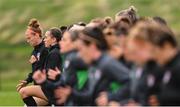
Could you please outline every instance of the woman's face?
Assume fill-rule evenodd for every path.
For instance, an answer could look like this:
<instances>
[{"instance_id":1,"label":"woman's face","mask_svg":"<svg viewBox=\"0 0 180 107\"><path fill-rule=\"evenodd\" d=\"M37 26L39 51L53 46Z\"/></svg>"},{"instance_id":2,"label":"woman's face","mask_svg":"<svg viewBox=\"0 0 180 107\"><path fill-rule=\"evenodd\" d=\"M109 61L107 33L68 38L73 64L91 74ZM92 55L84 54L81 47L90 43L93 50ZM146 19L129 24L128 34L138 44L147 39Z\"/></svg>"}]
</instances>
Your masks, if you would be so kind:
<instances>
[{"instance_id":1,"label":"woman's face","mask_svg":"<svg viewBox=\"0 0 180 107\"><path fill-rule=\"evenodd\" d=\"M154 57L154 58L158 64L159 63L161 65L166 63L166 60L163 60L168 56L169 52L173 52L169 50L173 49L173 47L170 47L172 46L168 43L165 43L163 47L161 47L155 46Z\"/></svg>"},{"instance_id":2,"label":"woman's face","mask_svg":"<svg viewBox=\"0 0 180 107\"><path fill-rule=\"evenodd\" d=\"M94 49L94 44L87 45L83 42L84 41L79 39L77 42L78 51L80 56L84 61L85 63L90 64L91 63L93 59L92 60Z\"/></svg>"},{"instance_id":3,"label":"woman's face","mask_svg":"<svg viewBox=\"0 0 180 107\"><path fill-rule=\"evenodd\" d=\"M40 39L39 34L35 32L28 28L25 33L25 37L27 42L28 43L32 46L36 46L37 45L37 41Z\"/></svg>"},{"instance_id":4,"label":"woman's face","mask_svg":"<svg viewBox=\"0 0 180 107\"><path fill-rule=\"evenodd\" d=\"M118 59L124 54L123 50L124 51L119 45L114 45L108 52L110 56L111 56L116 59Z\"/></svg>"},{"instance_id":5,"label":"woman's face","mask_svg":"<svg viewBox=\"0 0 180 107\"><path fill-rule=\"evenodd\" d=\"M45 42L45 47L49 48L54 42L55 40L56 39L52 37L50 31L48 31L45 33L44 44Z\"/></svg>"},{"instance_id":6,"label":"woman's face","mask_svg":"<svg viewBox=\"0 0 180 107\"><path fill-rule=\"evenodd\" d=\"M118 39L116 35L113 33L115 33L113 29L107 29L109 28L106 29L103 31L104 35L109 47L111 47L117 43L118 43Z\"/></svg>"},{"instance_id":7,"label":"woman's face","mask_svg":"<svg viewBox=\"0 0 180 107\"><path fill-rule=\"evenodd\" d=\"M125 53L127 58L132 61L139 65L143 65L144 64L148 61L152 59L153 59L153 54L154 46L148 42L146 42L138 40L131 40L133 39L127 41L126 53Z\"/></svg>"},{"instance_id":8,"label":"woman's face","mask_svg":"<svg viewBox=\"0 0 180 107\"><path fill-rule=\"evenodd\" d=\"M122 34L123 35L119 35L117 38L118 40L118 44L124 49L126 47L126 43L127 37L126 36Z\"/></svg>"},{"instance_id":9,"label":"woman's face","mask_svg":"<svg viewBox=\"0 0 180 107\"><path fill-rule=\"evenodd\" d=\"M161 64L159 61L163 58L164 58L165 53L164 55L165 52L167 55L167 51L166 53L162 48L157 47L156 46L155 50L154 54L155 52L154 58L157 62L157 63Z\"/></svg>"},{"instance_id":10,"label":"woman's face","mask_svg":"<svg viewBox=\"0 0 180 107\"><path fill-rule=\"evenodd\" d=\"M65 53L70 51L74 49L74 44L71 39L70 34L67 32L66 31L63 35L63 36L60 42L59 43L59 44L61 48L60 52L61 50L61 53Z\"/></svg>"}]
</instances>

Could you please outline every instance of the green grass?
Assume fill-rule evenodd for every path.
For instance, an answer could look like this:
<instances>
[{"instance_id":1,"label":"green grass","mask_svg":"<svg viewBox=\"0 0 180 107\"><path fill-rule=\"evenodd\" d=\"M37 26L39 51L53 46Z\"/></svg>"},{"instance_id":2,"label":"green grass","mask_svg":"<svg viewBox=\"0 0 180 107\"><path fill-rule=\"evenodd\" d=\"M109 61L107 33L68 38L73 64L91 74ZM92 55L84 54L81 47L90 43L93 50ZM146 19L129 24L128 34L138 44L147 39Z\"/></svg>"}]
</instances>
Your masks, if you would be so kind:
<instances>
[{"instance_id":1,"label":"green grass","mask_svg":"<svg viewBox=\"0 0 180 107\"><path fill-rule=\"evenodd\" d=\"M21 99L20 101L20 96L16 93L18 92L12 91L7 91L9 92L5 91L1 91L0 94L0 100L1 98L0 102L1 106L23 106L23 103Z\"/></svg>"},{"instance_id":2,"label":"green grass","mask_svg":"<svg viewBox=\"0 0 180 107\"><path fill-rule=\"evenodd\" d=\"M25 79L28 73L29 72L31 71L31 67L28 62L29 57L32 50L29 46L24 43L13 45L5 43L0 43L0 47L1 51L0 60L1 61L0 66L0 105L3 106L14 106L14 105L18 106L22 106L24 105L21 100L19 95L16 91L16 85L18 84L19 80Z\"/></svg>"},{"instance_id":3,"label":"green grass","mask_svg":"<svg viewBox=\"0 0 180 107\"><path fill-rule=\"evenodd\" d=\"M0 74L0 105L3 106L22 106L24 105L18 93L17 91L16 93L16 85L18 84L19 80L24 79L26 74L29 72L27 71L7 71L9 72L4 72Z\"/></svg>"},{"instance_id":4,"label":"green grass","mask_svg":"<svg viewBox=\"0 0 180 107\"><path fill-rule=\"evenodd\" d=\"M132 5L134 5L138 10L138 14L141 16L160 16L165 18L170 26L175 32L179 41L180 30L179 32L180 24L180 7L179 9L180 0L0 0L0 45L0 83L1 81L0 88L0 105L11 105L22 106L24 105L20 99L15 87L20 79L24 79L27 73L31 71L31 67L28 62L32 48L25 43L24 34L26 28L28 23L29 19L33 18L37 18L40 22L44 30L45 31L51 27L55 26L58 27L62 25L68 25L80 21L89 22L92 18L110 16L114 17L115 13Z\"/></svg>"}]
</instances>

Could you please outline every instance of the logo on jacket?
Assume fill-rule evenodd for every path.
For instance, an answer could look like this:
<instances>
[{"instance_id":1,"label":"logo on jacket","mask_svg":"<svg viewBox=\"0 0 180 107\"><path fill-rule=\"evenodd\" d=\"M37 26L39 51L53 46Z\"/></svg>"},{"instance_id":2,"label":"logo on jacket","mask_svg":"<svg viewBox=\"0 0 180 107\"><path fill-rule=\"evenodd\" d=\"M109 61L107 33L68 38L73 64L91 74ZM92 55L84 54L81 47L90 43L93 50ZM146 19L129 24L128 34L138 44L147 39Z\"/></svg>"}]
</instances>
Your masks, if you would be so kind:
<instances>
[{"instance_id":1,"label":"logo on jacket","mask_svg":"<svg viewBox=\"0 0 180 107\"><path fill-rule=\"evenodd\" d=\"M100 78L102 73L101 72L100 70L96 70L94 75L96 79L99 79Z\"/></svg>"},{"instance_id":2,"label":"logo on jacket","mask_svg":"<svg viewBox=\"0 0 180 107\"><path fill-rule=\"evenodd\" d=\"M163 83L166 84L170 81L171 77L171 73L172 72L168 71L164 74L163 81Z\"/></svg>"},{"instance_id":3,"label":"logo on jacket","mask_svg":"<svg viewBox=\"0 0 180 107\"><path fill-rule=\"evenodd\" d=\"M70 64L70 61L68 60L66 60L64 64L64 68L68 68Z\"/></svg>"},{"instance_id":4,"label":"logo on jacket","mask_svg":"<svg viewBox=\"0 0 180 107\"><path fill-rule=\"evenodd\" d=\"M151 87L154 85L155 81L155 77L152 75L148 75L147 82L148 86Z\"/></svg>"},{"instance_id":5,"label":"logo on jacket","mask_svg":"<svg viewBox=\"0 0 180 107\"><path fill-rule=\"evenodd\" d=\"M40 58L40 53L41 52L37 53L37 59L39 62Z\"/></svg>"}]
</instances>

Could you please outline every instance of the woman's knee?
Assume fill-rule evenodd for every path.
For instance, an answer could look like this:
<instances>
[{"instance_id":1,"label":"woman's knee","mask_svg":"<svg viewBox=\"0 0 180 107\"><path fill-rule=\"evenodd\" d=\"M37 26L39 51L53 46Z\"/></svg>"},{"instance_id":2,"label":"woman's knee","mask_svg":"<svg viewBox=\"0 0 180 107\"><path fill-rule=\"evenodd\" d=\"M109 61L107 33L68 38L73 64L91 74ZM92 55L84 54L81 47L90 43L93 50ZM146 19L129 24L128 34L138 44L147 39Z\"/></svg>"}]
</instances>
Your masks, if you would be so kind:
<instances>
[{"instance_id":1,"label":"woman's knee","mask_svg":"<svg viewBox=\"0 0 180 107\"><path fill-rule=\"evenodd\" d=\"M28 97L28 89L25 87L24 87L20 89L19 94L20 94L22 98L24 98Z\"/></svg>"},{"instance_id":2,"label":"woman's knee","mask_svg":"<svg viewBox=\"0 0 180 107\"><path fill-rule=\"evenodd\" d=\"M26 86L28 87L23 87L22 90L21 88L19 92L22 98L25 98L30 96L37 97L42 99L47 100L47 99L43 92L42 91L40 86Z\"/></svg>"}]
</instances>

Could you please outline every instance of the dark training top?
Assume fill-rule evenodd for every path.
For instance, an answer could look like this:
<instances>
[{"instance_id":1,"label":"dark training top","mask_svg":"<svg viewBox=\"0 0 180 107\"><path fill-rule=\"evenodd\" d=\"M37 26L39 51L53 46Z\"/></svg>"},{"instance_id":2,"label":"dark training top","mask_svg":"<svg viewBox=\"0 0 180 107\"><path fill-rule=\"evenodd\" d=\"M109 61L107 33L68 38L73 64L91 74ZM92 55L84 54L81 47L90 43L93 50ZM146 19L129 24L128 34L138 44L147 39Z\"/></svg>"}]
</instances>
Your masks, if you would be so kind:
<instances>
[{"instance_id":1,"label":"dark training top","mask_svg":"<svg viewBox=\"0 0 180 107\"><path fill-rule=\"evenodd\" d=\"M160 105L165 106L165 105L168 106L175 106L180 105L180 54L179 50L176 56L175 54L175 57L170 60L163 68L163 72L164 74L162 78L160 93L159 97L158 97L160 101Z\"/></svg>"},{"instance_id":2,"label":"dark training top","mask_svg":"<svg viewBox=\"0 0 180 107\"><path fill-rule=\"evenodd\" d=\"M48 74L48 70L51 69L55 70L56 67L61 70L62 68L62 60L60 52L60 49L58 44L56 44L52 46L49 48L49 53L46 58L45 65L46 74L47 72ZM55 104L54 89L47 87L47 82L45 82L41 84L41 88L46 97L47 97L50 104ZM52 80L48 79L45 81L49 81L54 82L57 80Z\"/></svg>"},{"instance_id":3,"label":"dark training top","mask_svg":"<svg viewBox=\"0 0 180 107\"><path fill-rule=\"evenodd\" d=\"M129 80L129 74L128 76L129 70L122 64L105 54L102 54L99 59L98 59L92 63L88 70L88 80L85 88L84 91L80 91L76 89L73 89L72 94L73 97L76 102L78 102L78 101L86 103L90 105L95 105L95 100L98 96L99 93L103 91L111 91L110 88L110 84L113 82L117 82L122 84L126 84Z\"/></svg>"},{"instance_id":4,"label":"dark training top","mask_svg":"<svg viewBox=\"0 0 180 107\"><path fill-rule=\"evenodd\" d=\"M75 87L73 86L77 85L78 78L77 74L79 70L87 70L88 67L79 56L78 57L77 51L73 50L74 51L71 51L65 54L64 57L63 72L61 79L64 83L64 85L70 85L68 86Z\"/></svg>"},{"instance_id":5,"label":"dark training top","mask_svg":"<svg viewBox=\"0 0 180 107\"><path fill-rule=\"evenodd\" d=\"M62 71L61 75L58 75L58 81L54 82L48 81L46 81L46 87L48 87L50 89L54 89L60 86L63 87L61 86L66 86L66 85L70 86L74 89L82 90L84 87L86 83L87 79L87 66L78 55L77 52L78 51L73 50L64 54L63 69L63 73ZM79 102L75 102L73 96L72 96L67 100L69 101L66 101L65 105L69 105L69 106L73 104L74 105L83 105L83 103Z\"/></svg>"},{"instance_id":6,"label":"dark training top","mask_svg":"<svg viewBox=\"0 0 180 107\"><path fill-rule=\"evenodd\" d=\"M71 51L65 54L64 55L63 67L62 74L57 76L56 79L58 80L55 82L46 81L47 85L46 83L46 86L53 89L59 87L59 86L63 86L68 85L72 87L76 84L77 80L77 75L75 74L79 71L76 70L85 70L87 69L87 65L83 62L79 56L78 56L76 51Z\"/></svg>"},{"instance_id":7,"label":"dark training top","mask_svg":"<svg viewBox=\"0 0 180 107\"><path fill-rule=\"evenodd\" d=\"M159 88L162 75L161 71L162 72L160 67L153 61L149 61L145 66L139 69L137 67L131 72L130 73L130 82L124 87L117 92L109 95L109 100L112 101L119 101L123 106L123 104L127 104L129 100L133 100L142 105L147 106L148 104L148 100L149 96L153 95L157 95L159 92Z\"/></svg>"},{"instance_id":8,"label":"dark training top","mask_svg":"<svg viewBox=\"0 0 180 107\"><path fill-rule=\"evenodd\" d=\"M68 85L72 87L72 89L81 90L81 92L84 88L87 82L88 73L87 71L88 67L79 56L78 57L77 51L71 51L65 54L64 67L63 66L64 70L64 71L61 77L61 81L65 82L64 83L64 85ZM76 106L80 105L83 106L81 105L85 105L87 104L80 101L77 102L73 99L75 99L74 96L70 96L66 102L65 105L69 106L76 105Z\"/></svg>"},{"instance_id":9,"label":"dark training top","mask_svg":"<svg viewBox=\"0 0 180 107\"><path fill-rule=\"evenodd\" d=\"M28 82L26 83L31 83L33 80L32 76L34 72L38 70L42 70L44 68L45 64L45 60L48 53L48 49L44 46L44 42L42 41L39 45L35 46L33 51L31 55L34 55L36 59L36 60L32 65L32 72L30 73L29 74L26 80Z\"/></svg>"},{"instance_id":10,"label":"dark training top","mask_svg":"<svg viewBox=\"0 0 180 107\"><path fill-rule=\"evenodd\" d=\"M58 44L54 44L56 45L51 46L49 50L49 53L46 59L45 64L45 69L47 73L49 69L51 69L55 70L56 67L61 70L62 70L62 58L60 53L60 49Z\"/></svg>"}]
</instances>

